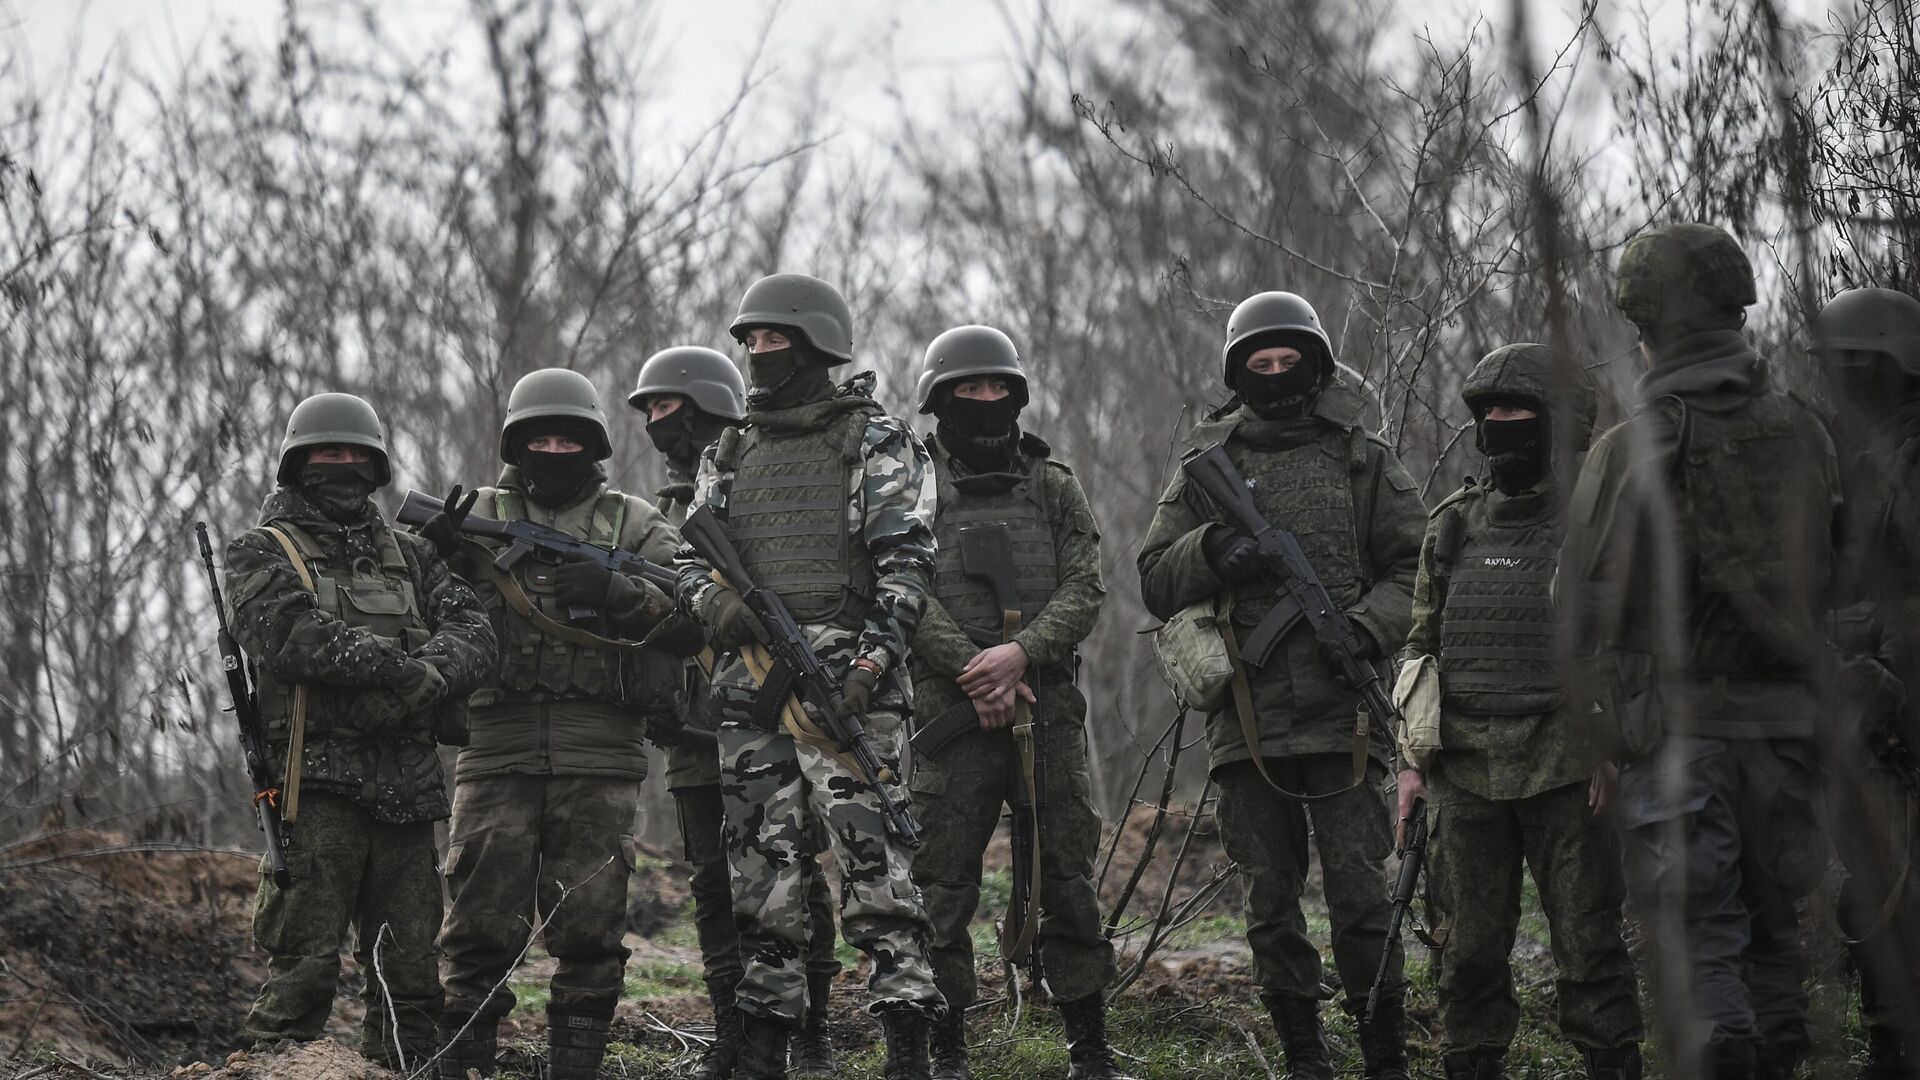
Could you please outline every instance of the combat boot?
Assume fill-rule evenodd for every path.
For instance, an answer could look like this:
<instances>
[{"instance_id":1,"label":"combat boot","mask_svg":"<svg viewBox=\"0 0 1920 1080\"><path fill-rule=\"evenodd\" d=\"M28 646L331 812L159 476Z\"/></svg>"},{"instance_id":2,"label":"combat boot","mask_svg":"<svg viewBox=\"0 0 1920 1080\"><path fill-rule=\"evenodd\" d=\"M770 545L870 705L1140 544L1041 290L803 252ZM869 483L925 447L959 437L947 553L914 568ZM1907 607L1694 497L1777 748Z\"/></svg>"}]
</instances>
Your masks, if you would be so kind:
<instances>
[{"instance_id":1,"label":"combat boot","mask_svg":"<svg viewBox=\"0 0 1920 1080\"><path fill-rule=\"evenodd\" d=\"M790 1042L788 1068L794 1077L829 1077L834 1074L835 1060L828 1024L832 978L831 974L811 973L807 977L808 1001L803 1023Z\"/></svg>"},{"instance_id":2,"label":"combat boot","mask_svg":"<svg viewBox=\"0 0 1920 1080\"><path fill-rule=\"evenodd\" d=\"M1363 1076L1370 1080L1410 1080L1406 1050L1404 1003L1397 997L1381 1001L1373 1015L1364 1017L1356 1013L1354 1017L1360 1038L1363 1062Z\"/></svg>"},{"instance_id":3,"label":"combat boot","mask_svg":"<svg viewBox=\"0 0 1920 1080\"><path fill-rule=\"evenodd\" d=\"M1897 1029L1882 1025L1871 1025L1867 1027L1868 1051L1866 1060L1859 1074L1860 1080L1917 1080L1920 1076L1920 1048L1913 1033L1904 1033Z\"/></svg>"},{"instance_id":4,"label":"combat boot","mask_svg":"<svg viewBox=\"0 0 1920 1080\"><path fill-rule=\"evenodd\" d=\"M442 1048L437 1065L438 1080L468 1080L468 1070L475 1070L483 1077L492 1076L496 1070L497 1022L485 1021L462 1014L442 1014L437 1025L437 1037Z\"/></svg>"},{"instance_id":5,"label":"combat boot","mask_svg":"<svg viewBox=\"0 0 1920 1080\"><path fill-rule=\"evenodd\" d=\"M786 1068L789 1037L795 1025L780 1017L762 1016L741 1012L742 1046L734 1074L735 1080L787 1080Z\"/></svg>"},{"instance_id":6,"label":"combat boot","mask_svg":"<svg viewBox=\"0 0 1920 1080\"><path fill-rule=\"evenodd\" d=\"M1642 1056L1638 1045L1630 1043L1622 1047L1605 1050L1589 1050L1585 1053L1590 1080L1642 1080L1643 1066Z\"/></svg>"},{"instance_id":7,"label":"combat boot","mask_svg":"<svg viewBox=\"0 0 1920 1080\"><path fill-rule=\"evenodd\" d=\"M1333 1080L1334 1075L1319 1016L1319 1003L1317 999L1272 993L1262 995L1282 1044L1288 1067L1287 1080Z\"/></svg>"},{"instance_id":8,"label":"combat boot","mask_svg":"<svg viewBox=\"0 0 1920 1080\"><path fill-rule=\"evenodd\" d=\"M716 1004L714 1008L715 1038L703 1051L693 1073L693 1080L732 1080L742 1051L743 1037L742 1015L734 1004Z\"/></svg>"},{"instance_id":9,"label":"combat boot","mask_svg":"<svg viewBox=\"0 0 1920 1080\"><path fill-rule=\"evenodd\" d=\"M1468 1051L1464 1052L1449 1052L1443 1055L1442 1063L1446 1080L1506 1080L1507 1075L1503 1056L1489 1051Z\"/></svg>"},{"instance_id":10,"label":"combat boot","mask_svg":"<svg viewBox=\"0 0 1920 1080\"><path fill-rule=\"evenodd\" d=\"M929 1034L930 1080L977 1080L970 1069L963 1010L951 1008L943 1017L930 1023Z\"/></svg>"},{"instance_id":11,"label":"combat boot","mask_svg":"<svg viewBox=\"0 0 1920 1080\"><path fill-rule=\"evenodd\" d=\"M551 1080L595 1080L610 1036L610 1015L584 1013L549 1006L548 1012L548 1074Z\"/></svg>"},{"instance_id":12,"label":"combat boot","mask_svg":"<svg viewBox=\"0 0 1920 1080\"><path fill-rule=\"evenodd\" d=\"M1105 1002L1100 992L1077 1000L1059 1003L1070 1059L1069 1080L1135 1080L1118 1069L1105 1034Z\"/></svg>"},{"instance_id":13,"label":"combat boot","mask_svg":"<svg viewBox=\"0 0 1920 1080\"><path fill-rule=\"evenodd\" d=\"M895 1007L880 1014L886 1050L883 1072L883 1080L930 1080L928 1049L928 1016L914 1007Z\"/></svg>"}]
</instances>

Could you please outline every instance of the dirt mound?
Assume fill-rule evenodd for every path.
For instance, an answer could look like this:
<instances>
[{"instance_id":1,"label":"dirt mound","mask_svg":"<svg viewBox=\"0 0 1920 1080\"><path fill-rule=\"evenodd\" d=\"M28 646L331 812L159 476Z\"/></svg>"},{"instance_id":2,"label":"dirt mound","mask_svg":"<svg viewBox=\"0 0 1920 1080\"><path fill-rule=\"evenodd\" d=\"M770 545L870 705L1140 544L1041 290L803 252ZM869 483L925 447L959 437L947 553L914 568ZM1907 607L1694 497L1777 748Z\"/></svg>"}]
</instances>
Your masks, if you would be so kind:
<instances>
[{"instance_id":1,"label":"dirt mound","mask_svg":"<svg viewBox=\"0 0 1920 1080\"><path fill-rule=\"evenodd\" d=\"M334 1080L397 1080L396 1074L369 1062L356 1051L330 1039L304 1043L284 1043L273 1051L256 1053L236 1052L226 1058L223 1066L215 1068L204 1061L175 1068L168 1076L174 1080Z\"/></svg>"},{"instance_id":2,"label":"dirt mound","mask_svg":"<svg viewBox=\"0 0 1920 1080\"><path fill-rule=\"evenodd\" d=\"M251 860L222 853L132 850L125 835L71 828L10 849L0 869L0 1046L46 1046L108 1062L175 1060L239 1040L239 1025L263 972L252 955L247 921L256 868Z\"/></svg>"},{"instance_id":3,"label":"dirt mound","mask_svg":"<svg viewBox=\"0 0 1920 1080\"><path fill-rule=\"evenodd\" d=\"M1129 914L1146 914L1136 907L1147 901L1156 909L1171 880L1174 890L1173 904L1177 906L1214 882L1216 876L1228 872L1230 861L1222 850L1216 823L1211 814L1195 819L1190 806L1174 805L1160 822L1158 839L1152 836L1157 812L1153 806L1135 806L1115 835L1110 830L1104 838L1095 870L1105 869L1100 881L1102 910L1110 911L1127 890L1127 885L1145 854L1147 860L1129 903ZM1191 913L1225 913L1237 910L1238 894L1231 882L1218 888L1211 900ZM1184 845L1185 859L1179 858Z\"/></svg>"}]
</instances>

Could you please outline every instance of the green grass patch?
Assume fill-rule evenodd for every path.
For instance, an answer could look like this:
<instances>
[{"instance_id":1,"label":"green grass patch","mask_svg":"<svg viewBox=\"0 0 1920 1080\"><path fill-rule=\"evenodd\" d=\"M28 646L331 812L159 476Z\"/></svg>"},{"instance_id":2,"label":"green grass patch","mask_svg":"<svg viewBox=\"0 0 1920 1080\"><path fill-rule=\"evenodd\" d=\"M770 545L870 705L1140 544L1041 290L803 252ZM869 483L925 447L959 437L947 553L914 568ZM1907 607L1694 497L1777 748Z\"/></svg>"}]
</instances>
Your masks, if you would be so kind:
<instances>
[{"instance_id":1,"label":"green grass patch","mask_svg":"<svg viewBox=\"0 0 1920 1080\"><path fill-rule=\"evenodd\" d=\"M667 962L655 962L630 966L627 971L624 983L624 996L630 1000L645 1000L650 998L674 996L704 992L703 972L695 965Z\"/></svg>"}]
</instances>

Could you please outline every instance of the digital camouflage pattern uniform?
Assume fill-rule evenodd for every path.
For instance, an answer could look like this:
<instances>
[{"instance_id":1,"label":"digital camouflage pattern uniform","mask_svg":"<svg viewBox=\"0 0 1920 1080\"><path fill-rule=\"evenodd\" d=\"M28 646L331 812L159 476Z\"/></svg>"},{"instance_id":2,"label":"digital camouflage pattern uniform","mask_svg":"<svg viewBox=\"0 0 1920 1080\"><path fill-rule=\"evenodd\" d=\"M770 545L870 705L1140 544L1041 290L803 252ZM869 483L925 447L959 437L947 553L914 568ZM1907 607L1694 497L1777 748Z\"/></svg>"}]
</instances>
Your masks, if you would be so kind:
<instances>
[{"instance_id":1,"label":"digital camouflage pattern uniform","mask_svg":"<svg viewBox=\"0 0 1920 1080\"><path fill-rule=\"evenodd\" d=\"M746 427L727 432L702 460L695 500L728 520L746 564L787 603L829 670L843 671L859 656L888 672L863 719L877 752L895 766L909 692L901 665L922 610L933 566L934 485L925 448L904 423L886 415L870 400L872 376L863 374L827 399L781 408L750 407ZM837 759L794 740L758 702L758 694L743 662L731 655L715 675L711 706L720 722L721 772L729 859L745 969L738 991L738 1006L748 1015L798 1023L805 1007L809 841L817 819L825 822L842 882L840 913L844 938L873 958L871 1011L942 1008L926 957L928 924L909 874L909 852L886 831L878 800ZM710 568L691 551L684 551L681 600L696 609L714 587Z\"/></svg>"},{"instance_id":2,"label":"digital camouflage pattern uniform","mask_svg":"<svg viewBox=\"0 0 1920 1080\"><path fill-rule=\"evenodd\" d=\"M455 698L481 683L495 658L495 637L475 596L426 541L393 531L370 501L362 518L343 525L317 510L298 487L284 485L264 501L258 527L231 541L225 585L236 639L258 666L260 708L276 758L286 761L294 686L308 691L299 803L286 856L293 884L281 890L263 870L254 917L254 940L268 955L268 977L247 1019L247 1032L258 1041L319 1038L334 1001L343 937L353 929L356 957L367 974L362 1050L370 1059L397 1064L396 1037L413 1065L432 1053L441 995L432 941L442 913L433 822L448 817L449 807L436 749L435 717L410 714L392 690L410 657L433 664ZM264 530L279 527L296 545L319 591L307 590L282 546Z\"/></svg>"},{"instance_id":3,"label":"digital camouflage pattern uniform","mask_svg":"<svg viewBox=\"0 0 1920 1080\"><path fill-rule=\"evenodd\" d=\"M647 772L644 710L676 710L681 662L647 649L639 659L552 637L516 612L492 577L494 548L473 540L462 561L473 568L477 591L503 643L498 670L466 703L470 739L457 758L455 797L446 872L451 907L439 940L446 963L447 1012L486 1025L509 1013L516 998L504 982L540 920L545 948L558 962L550 984L549 1017L609 1019L623 988L626 892L635 857L634 832L641 781ZM568 503L551 507L529 497L518 467L504 466L497 486L480 488L477 512L505 520L526 519L605 546L617 546L659 563L670 563L680 543L677 531L649 502L609 489L603 471ZM530 555L513 566L511 578L555 622L567 622L551 581L555 565Z\"/></svg>"},{"instance_id":4,"label":"digital camouflage pattern uniform","mask_svg":"<svg viewBox=\"0 0 1920 1080\"><path fill-rule=\"evenodd\" d=\"M1524 490L1505 491L1490 477L1474 480L1436 506L1423 544L1406 655L1437 657L1442 675L1441 749L1424 775L1438 810L1432 843L1454 893L1444 905L1452 918L1438 991L1451 1076L1492 1076L1517 1031L1520 1015L1509 960L1517 931L1524 865L1531 873L1550 927L1559 1020L1563 1034L1584 1052L1619 1051L1599 1059L1625 1058L1642 1034L1634 969L1621 933L1624 887L1613 826L1588 808L1588 783L1592 768L1585 718L1566 701L1560 672L1557 619L1550 591L1564 528L1563 495L1570 468L1590 439L1595 412L1594 387L1579 368L1560 369L1548 347L1523 344L1498 349L1479 363L1461 393L1481 425L1489 401L1519 402L1547 418L1537 451L1551 456L1540 480Z\"/></svg>"},{"instance_id":5,"label":"digital camouflage pattern uniform","mask_svg":"<svg viewBox=\"0 0 1920 1080\"><path fill-rule=\"evenodd\" d=\"M1021 440L1020 473L973 475L931 438L928 443L938 484L939 568L911 654L917 714L928 719L967 698L954 680L982 646L967 634L967 626L999 634L999 611L990 590L961 571L959 533L964 526L1005 522L1012 530L1024 619L1017 640L1030 658L1026 681L1036 694L1035 725L1043 739L1046 764L1040 890L1042 915L1035 942L1049 990L1058 1001L1077 1001L1102 992L1116 974L1113 949L1102 933L1101 915L1091 878L1102 825L1092 802L1085 727L1086 702L1076 686L1078 647L1096 623L1105 593L1100 574L1099 533L1079 481L1030 434ZM1002 815L1024 781L1012 731L1007 728L962 735L937 758L916 758L911 786L926 838L913 861L913 879L923 890L934 931L932 957L939 988L950 1010L964 1010L974 1002L976 982L970 924L979 903L983 853Z\"/></svg>"},{"instance_id":6,"label":"digital camouflage pattern uniform","mask_svg":"<svg viewBox=\"0 0 1920 1080\"><path fill-rule=\"evenodd\" d=\"M1322 996L1320 952L1308 937L1300 898L1306 883L1309 821L1320 858L1333 932L1332 951L1348 1012L1361 1011L1386 943L1390 912L1383 867L1394 840L1382 780L1393 753L1389 731L1373 731L1367 781L1328 799L1305 805L1270 788L1255 769L1232 704L1208 717L1210 768L1220 790L1219 816L1223 846L1244 875L1246 916L1257 981L1270 1004L1317 1001ZM1243 404L1208 417L1185 438L1194 451L1223 440L1268 521L1295 532L1331 596L1377 645L1405 641L1425 515L1414 481L1391 450L1362 426L1363 400L1335 378L1327 383L1307 415L1268 421ZM1295 792L1319 794L1347 787L1352 775L1349 755L1359 695L1335 684L1304 621L1279 646L1267 667L1249 672L1260 746L1276 782ZM1223 520L1204 494L1177 471L1161 498L1138 560L1145 606L1159 619L1221 593L1232 596L1232 622L1244 635L1277 603L1276 583L1266 577L1230 590L1206 560L1203 541L1208 528ZM1396 1003L1404 996L1405 981L1397 946L1383 994Z\"/></svg>"},{"instance_id":7,"label":"digital camouflage pattern uniform","mask_svg":"<svg viewBox=\"0 0 1920 1080\"><path fill-rule=\"evenodd\" d=\"M1814 887L1828 860L1815 815L1819 789L1812 746L1832 657L1826 631L1841 494L1835 448L1814 411L1778 388L1738 327L1754 297L1751 266L1733 239L1710 225L1661 226L1629 243L1621 257L1618 305L1640 328L1652 365L1639 384L1640 408L1595 441L1572 497L1560 586L1585 678L1578 699L1598 705L1597 729L1623 761L1617 805L1628 883L1654 943L1661 1034L1675 1069L1715 1076L1786 1075L1809 1042L1794 903Z\"/></svg>"}]
</instances>

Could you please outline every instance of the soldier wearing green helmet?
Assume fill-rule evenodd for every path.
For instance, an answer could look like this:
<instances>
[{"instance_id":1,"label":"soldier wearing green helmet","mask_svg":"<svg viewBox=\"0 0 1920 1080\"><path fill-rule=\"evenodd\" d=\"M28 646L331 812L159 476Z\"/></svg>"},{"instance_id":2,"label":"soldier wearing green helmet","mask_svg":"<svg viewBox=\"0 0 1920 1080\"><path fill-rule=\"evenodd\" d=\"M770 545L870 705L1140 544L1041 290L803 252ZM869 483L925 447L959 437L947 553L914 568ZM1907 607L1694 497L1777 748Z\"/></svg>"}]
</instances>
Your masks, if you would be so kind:
<instances>
[{"instance_id":1,"label":"soldier wearing green helmet","mask_svg":"<svg viewBox=\"0 0 1920 1080\"><path fill-rule=\"evenodd\" d=\"M1593 1080L1627 1080L1640 1076L1642 1029L1633 964L1621 934L1624 891L1617 840L1604 818L1615 782L1613 764L1589 759L1584 716L1564 695L1551 586L1564 530L1564 494L1590 438L1596 411L1595 388L1582 367L1535 343L1496 348L1473 369L1462 389L1488 469L1436 506L1423 545L1398 693L1410 729L1427 725L1439 739L1402 739L1401 818L1410 815L1412 800L1430 785L1438 823L1430 855L1444 868L1451 921L1437 995L1446 1037L1444 1066L1448 1080L1492 1080L1506 1076L1505 1056L1521 1019L1509 962L1519 916L1523 866L1532 872L1550 927L1560 1027L1585 1056Z\"/></svg>"},{"instance_id":2,"label":"soldier wearing green helmet","mask_svg":"<svg viewBox=\"0 0 1920 1080\"><path fill-rule=\"evenodd\" d=\"M697 1080L721 1080L732 1076L741 1048L743 1029L734 996L743 968L723 834L724 819L718 755L711 743L683 740L669 751L668 787L677 802L685 856L693 868L691 889L706 984L715 1015L716 1038L705 1048L693 1074ZM643 364L628 403L647 417L648 436L665 458L668 483L656 493L656 505L677 527L691 510L700 455L728 429L746 417L746 385L733 360L715 349L676 345L653 354ZM806 862L808 1004L805 1019L793 1042L792 1062L795 1073L832 1074L834 1065L827 1020L831 981L838 972L832 890L811 852ZM684 724L702 730L712 730L706 699L710 674L696 661L688 661ZM825 850L825 836L815 836L813 848Z\"/></svg>"},{"instance_id":3,"label":"soldier wearing green helmet","mask_svg":"<svg viewBox=\"0 0 1920 1080\"><path fill-rule=\"evenodd\" d=\"M1920 840L1911 809L1920 777L1914 752L1920 748L1920 382L1920 300L1891 288L1858 288L1839 293L1822 308L1809 329L1810 349L1823 365L1848 423L1835 427L1848 487L1849 537L1839 598L1838 643L1846 652L1841 685L1845 719L1828 753L1837 767L1828 791L1836 847L1849 873L1840 896L1840 917L1861 983L1861 1013L1868 1037L1868 1059L1860 1075L1871 1080L1920 1076L1920 880L1916 880Z\"/></svg>"},{"instance_id":4,"label":"soldier wearing green helmet","mask_svg":"<svg viewBox=\"0 0 1920 1080\"><path fill-rule=\"evenodd\" d=\"M1246 915L1257 980L1295 1077L1330 1078L1333 1073L1320 1019L1320 951L1307 937L1300 899L1306 884L1309 824L1315 837L1335 931L1332 946L1348 1010L1359 1020L1387 942L1391 906L1381 885L1393 833L1384 787L1392 752L1392 733L1377 729L1355 747L1357 688L1340 684L1304 623L1278 645L1269 663L1247 673L1245 713L1231 702L1208 717L1211 772L1219 790L1222 845L1246 875ZM1222 442L1270 522L1294 532L1328 590L1362 634L1376 661L1405 641L1425 516L1413 479L1388 445L1365 429L1365 400L1338 375L1330 340L1311 304L1292 292L1262 292L1239 304L1229 318L1222 379L1235 396L1189 432L1185 445L1194 452ZM1251 536L1225 521L1206 496L1177 471L1159 502L1137 563L1148 611L1165 620L1194 605L1231 606L1231 623L1244 635L1280 602L1279 583L1265 571ZM1394 944L1378 1010L1359 1029L1367 1077L1405 1078L1404 976L1399 945Z\"/></svg>"},{"instance_id":5,"label":"soldier wearing green helmet","mask_svg":"<svg viewBox=\"0 0 1920 1080\"><path fill-rule=\"evenodd\" d=\"M478 600L429 542L393 530L369 497L392 477L385 433L371 405L352 394L328 393L304 399L289 417L272 491L262 507L259 524L230 543L225 587L236 639L258 666L259 709L285 779L282 813L293 834L285 855L294 880L283 890L263 871L254 917L254 938L268 957L268 976L246 1021L247 1032L259 1043L320 1038L335 997L341 940L352 926L362 968L371 973L376 946L385 987L368 979L361 1050L370 1059L398 1069L418 1067L435 1051L434 1025L441 997L432 939L442 911L433 822L448 817L449 806L436 748L437 737L453 739L445 710L484 680L495 659L495 637Z\"/></svg>"},{"instance_id":6,"label":"soldier wearing green helmet","mask_svg":"<svg viewBox=\"0 0 1920 1080\"><path fill-rule=\"evenodd\" d=\"M1648 369L1638 382L1639 408L1594 442L1572 496L1557 591L1572 639L1574 702L1590 712L1599 754L1621 762L1616 808L1628 886L1666 954L1655 970L1656 1012L1668 1063L1677 1075L1786 1077L1808 1050L1807 1000L1801 980L1795 903L1816 885L1827 859L1814 811L1820 791L1812 747L1832 652L1826 634L1843 501L1835 448L1822 420L1779 386L1740 330L1755 295L1752 267L1735 239L1710 224L1656 226L1630 241L1620 256L1616 304L1637 329Z\"/></svg>"},{"instance_id":7,"label":"soldier wearing green helmet","mask_svg":"<svg viewBox=\"0 0 1920 1080\"><path fill-rule=\"evenodd\" d=\"M701 460L694 501L727 522L742 558L762 587L778 593L844 690L842 709L860 716L877 752L895 772L909 690L904 669L934 569L934 487L926 449L908 427L873 403L871 372L836 387L829 369L852 358L852 316L833 286L806 275L780 274L758 280L746 291L730 332L747 347L750 391L745 425L726 431ZM800 741L779 721L785 696L767 701L737 651L767 633L736 591L714 580L711 567L690 550L682 553L681 598L708 627L717 651L734 650L716 663L710 705L720 724L721 776L735 907L746 964L736 997L746 1031L737 1077L753 1080L786 1076L788 1042L808 1010L806 866L808 836L825 821L842 885L842 930L849 943L873 957L870 1009L879 1015L887 1045L886 1078L908 1080L927 1076L927 1022L945 1011L926 957L927 919L909 875L910 853L887 829L878 799L837 756Z\"/></svg>"},{"instance_id":8,"label":"soldier wearing green helmet","mask_svg":"<svg viewBox=\"0 0 1920 1080\"><path fill-rule=\"evenodd\" d=\"M547 1007L550 1075L557 1080L582 1080L596 1075L623 980L627 880L634 864L635 820L646 767L643 716L670 719L678 710L682 660L639 642L671 612L671 599L655 584L583 561L555 563L529 554L504 571L495 565L497 546L428 527L472 579L502 641L499 667L465 705L471 739L458 756L446 878L451 905L439 940L447 971L440 1075L451 1078L493 1071L498 1024L516 1000L504 981L532 935L529 913L539 913L546 950L557 960ZM504 520L527 519L604 547L618 547L657 562L670 562L679 545L678 531L649 502L610 488L603 463L612 450L598 392L587 378L568 369L543 369L522 377L511 390L498 453L504 465L496 485L477 490L482 513Z\"/></svg>"},{"instance_id":9,"label":"soldier wearing green helmet","mask_svg":"<svg viewBox=\"0 0 1920 1080\"><path fill-rule=\"evenodd\" d=\"M933 925L932 961L949 1012L931 1031L932 1080L971 1080L963 1019L977 989L970 925L979 901L984 852L1004 806L1037 808L1039 824L1041 920L1032 945L1050 992L1061 1008L1074 1080L1123 1080L1106 1041L1104 991L1115 975L1114 951L1104 935L1092 874L1102 825L1090 798L1084 699L1076 686L1079 643L1091 632L1103 602L1098 529L1079 481L1040 438L1023 430L1018 419L1028 400L1027 378L1013 342L999 329L975 325L947 329L928 344L918 385L918 410L937 419L937 434L927 439L938 487L936 572L912 656L917 713L929 718L970 700L981 730L958 738L937 755L916 758L910 787L927 831L912 865ZM1006 525L1021 611L1021 631L1002 643L1001 612L993 591L964 571L961 535L969 527ZM1026 770L1020 739L1040 742L1042 769ZM1021 731L1014 696L1028 703L1032 729ZM1014 829L1031 828L1017 813Z\"/></svg>"}]
</instances>

